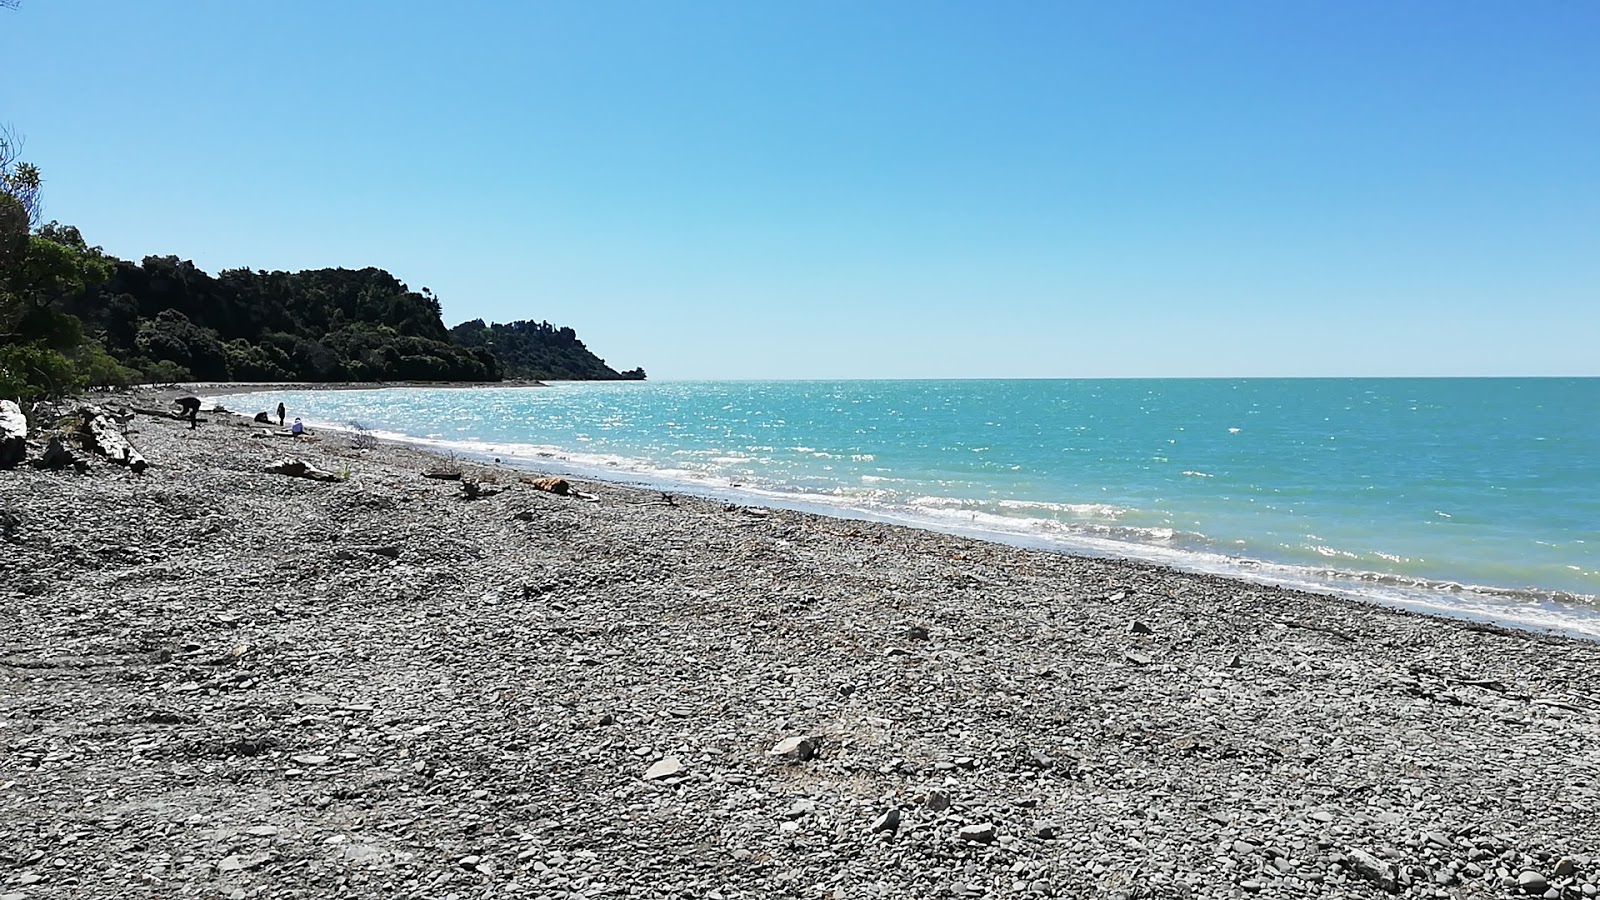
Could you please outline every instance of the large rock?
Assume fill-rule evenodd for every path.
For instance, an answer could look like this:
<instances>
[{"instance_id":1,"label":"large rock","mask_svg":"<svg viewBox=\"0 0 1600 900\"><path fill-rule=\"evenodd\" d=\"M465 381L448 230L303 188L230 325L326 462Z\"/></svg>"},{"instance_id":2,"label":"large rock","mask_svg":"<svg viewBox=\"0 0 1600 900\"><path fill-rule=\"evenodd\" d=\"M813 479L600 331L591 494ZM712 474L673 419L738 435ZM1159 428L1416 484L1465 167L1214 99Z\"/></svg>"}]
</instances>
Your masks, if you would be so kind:
<instances>
[{"instance_id":1,"label":"large rock","mask_svg":"<svg viewBox=\"0 0 1600 900\"><path fill-rule=\"evenodd\" d=\"M19 406L12 400L0 400L0 468L13 468L25 459L27 450L27 421Z\"/></svg>"}]
</instances>

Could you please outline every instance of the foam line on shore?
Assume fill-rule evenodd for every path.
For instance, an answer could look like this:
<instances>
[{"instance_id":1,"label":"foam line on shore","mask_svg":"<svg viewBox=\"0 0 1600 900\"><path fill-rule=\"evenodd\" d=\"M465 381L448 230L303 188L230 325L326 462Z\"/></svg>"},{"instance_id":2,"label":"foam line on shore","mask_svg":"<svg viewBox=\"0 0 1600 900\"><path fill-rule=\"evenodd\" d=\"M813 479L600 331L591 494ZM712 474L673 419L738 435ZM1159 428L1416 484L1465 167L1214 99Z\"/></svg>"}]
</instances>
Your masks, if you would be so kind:
<instances>
[{"instance_id":1,"label":"foam line on shore","mask_svg":"<svg viewBox=\"0 0 1600 900\"><path fill-rule=\"evenodd\" d=\"M900 505L874 504L867 498L783 490L711 480L690 470L638 468L638 461L616 456L575 454L553 446L420 437L391 431L368 430L372 436L443 455L453 455L483 463L499 462L517 468L690 494L730 502L772 507L841 518L889 523L1032 549L1103 558L1132 558L1186 571L1232 578L1251 583L1328 594L1398 609L1600 641L1600 599L1560 592L1462 584L1368 572L1299 566L1193 549L1182 533L1111 525L1078 525L1039 519L1015 519L972 512ZM312 420L308 424L321 430L351 432L348 424Z\"/></svg>"}]
</instances>

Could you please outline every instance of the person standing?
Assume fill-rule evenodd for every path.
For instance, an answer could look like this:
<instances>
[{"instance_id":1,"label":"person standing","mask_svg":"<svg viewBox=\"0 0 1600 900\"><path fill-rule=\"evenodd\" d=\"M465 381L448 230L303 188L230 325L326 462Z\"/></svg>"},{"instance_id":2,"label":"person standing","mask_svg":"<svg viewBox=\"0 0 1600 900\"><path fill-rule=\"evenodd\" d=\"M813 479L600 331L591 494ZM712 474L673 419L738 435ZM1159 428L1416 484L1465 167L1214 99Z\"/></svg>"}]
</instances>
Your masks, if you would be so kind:
<instances>
[{"instance_id":1,"label":"person standing","mask_svg":"<svg viewBox=\"0 0 1600 900\"><path fill-rule=\"evenodd\" d=\"M281 401L277 406L277 415L279 422L281 428L285 424L286 409L284 404Z\"/></svg>"}]
</instances>

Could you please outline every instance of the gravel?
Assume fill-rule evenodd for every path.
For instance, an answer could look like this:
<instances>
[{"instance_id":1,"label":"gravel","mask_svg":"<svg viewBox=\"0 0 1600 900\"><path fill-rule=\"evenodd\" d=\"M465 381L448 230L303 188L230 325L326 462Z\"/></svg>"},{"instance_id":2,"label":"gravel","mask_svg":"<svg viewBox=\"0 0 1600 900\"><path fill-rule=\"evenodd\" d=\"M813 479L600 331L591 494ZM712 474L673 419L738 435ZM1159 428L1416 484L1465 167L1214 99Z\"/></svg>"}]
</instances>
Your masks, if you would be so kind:
<instances>
[{"instance_id":1,"label":"gravel","mask_svg":"<svg viewBox=\"0 0 1600 900\"><path fill-rule=\"evenodd\" d=\"M7 525L0 555L0 897L585 897L1591 897L1599 893L1600 645L1423 616L1127 561L1077 558L874 523L744 507L602 483L575 483L565 496L527 483L534 473L459 462L328 432L300 441L222 413L200 427L140 415L126 429L149 466L141 475L94 457L86 473L23 466L0 474ZM266 472L286 459L338 478L328 482ZM461 471L459 481L422 477L443 467Z\"/></svg>"}]
</instances>

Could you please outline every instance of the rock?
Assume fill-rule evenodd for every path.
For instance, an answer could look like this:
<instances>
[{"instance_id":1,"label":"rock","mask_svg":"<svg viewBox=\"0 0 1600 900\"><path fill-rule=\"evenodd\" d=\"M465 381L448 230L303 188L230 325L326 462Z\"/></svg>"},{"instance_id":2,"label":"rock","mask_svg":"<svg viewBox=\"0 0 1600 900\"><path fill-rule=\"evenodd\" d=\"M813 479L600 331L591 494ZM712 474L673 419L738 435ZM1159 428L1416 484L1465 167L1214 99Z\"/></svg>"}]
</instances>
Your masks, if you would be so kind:
<instances>
[{"instance_id":1,"label":"rock","mask_svg":"<svg viewBox=\"0 0 1600 900\"><path fill-rule=\"evenodd\" d=\"M1395 893L1399 891L1398 873L1392 865L1379 859L1366 851L1358 849L1351 849L1346 856L1346 863L1358 876L1390 893Z\"/></svg>"},{"instance_id":2,"label":"rock","mask_svg":"<svg viewBox=\"0 0 1600 900\"><path fill-rule=\"evenodd\" d=\"M979 843L992 843L997 837L996 827L991 823L979 823L964 826L958 830L958 838L964 841Z\"/></svg>"},{"instance_id":3,"label":"rock","mask_svg":"<svg viewBox=\"0 0 1600 900\"><path fill-rule=\"evenodd\" d=\"M1564 878L1572 876L1576 870L1576 866L1573 860L1568 857L1562 857L1557 862L1551 874L1557 878Z\"/></svg>"},{"instance_id":4,"label":"rock","mask_svg":"<svg viewBox=\"0 0 1600 900\"><path fill-rule=\"evenodd\" d=\"M657 780L676 776L683 772L684 766L680 759L674 756L668 756L651 765L642 776L644 780Z\"/></svg>"},{"instance_id":5,"label":"rock","mask_svg":"<svg viewBox=\"0 0 1600 900\"><path fill-rule=\"evenodd\" d=\"M897 830L901 819L901 814L898 808L891 807L878 816L870 828L871 833L893 832Z\"/></svg>"},{"instance_id":6,"label":"rock","mask_svg":"<svg viewBox=\"0 0 1600 900\"><path fill-rule=\"evenodd\" d=\"M1148 666L1153 662L1153 658L1148 654L1138 651L1128 651L1123 654L1125 660L1137 666Z\"/></svg>"},{"instance_id":7,"label":"rock","mask_svg":"<svg viewBox=\"0 0 1600 900\"><path fill-rule=\"evenodd\" d=\"M264 469L268 473L296 477L325 482L337 482L343 480L339 475L321 470L301 460L288 458L283 458L269 465Z\"/></svg>"},{"instance_id":8,"label":"rock","mask_svg":"<svg viewBox=\"0 0 1600 900\"><path fill-rule=\"evenodd\" d=\"M930 790L927 795L925 803L928 809L936 812L940 812L950 809L952 802L950 796L945 792L937 790Z\"/></svg>"},{"instance_id":9,"label":"rock","mask_svg":"<svg viewBox=\"0 0 1600 900\"><path fill-rule=\"evenodd\" d=\"M26 418L17 403L11 400L0 400L0 469L12 468L24 461L26 457L28 428Z\"/></svg>"},{"instance_id":10,"label":"rock","mask_svg":"<svg viewBox=\"0 0 1600 900\"><path fill-rule=\"evenodd\" d=\"M79 459L76 455L66 448L59 437L52 436L46 446L37 463L38 467L52 469L60 469L70 466L81 473L88 469L87 461Z\"/></svg>"},{"instance_id":11,"label":"rock","mask_svg":"<svg viewBox=\"0 0 1600 900\"><path fill-rule=\"evenodd\" d=\"M796 761L808 761L816 755L817 748L815 742L806 737L791 737L783 740L767 751L769 756L774 756Z\"/></svg>"},{"instance_id":12,"label":"rock","mask_svg":"<svg viewBox=\"0 0 1600 900\"><path fill-rule=\"evenodd\" d=\"M246 829L245 833L251 836L258 837L266 837L275 836L280 832L276 826L266 825L254 826Z\"/></svg>"},{"instance_id":13,"label":"rock","mask_svg":"<svg viewBox=\"0 0 1600 900\"><path fill-rule=\"evenodd\" d=\"M802 798L796 800L784 813L785 817L792 819L798 819L814 813L816 806L816 801L806 798Z\"/></svg>"},{"instance_id":14,"label":"rock","mask_svg":"<svg viewBox=\"0 0 1600 900\"><path fill-rule=\"evenodd\" d=\"M930 633L926 627L919 625L908 626L904 633L905 639L911 641L925 641L929 639Z\"/></svg>"},{"instance_id":15,"label":"rock","mask_svg":"<svg viewBox=\"0 0 1600 900\"><path fill-rule=\"evenodd\" d=\"M329 762L330 758L325 755L309 754L291 756L291 761L301 765L321 765Z\"/></svg>"},{"instance_id":16,"label":"rock","mask_svg":"<svg viewBox=\"0 0 1600 900\"><path fill-rule=\"evenodd\" d=\"M1046 821L1036 821L1033 826L1034 836L1042 840L1053 840L1059 835L1059 828L1056 824Z\"/></svg>"},{"instance_id":17,"label":"rock","mask_svg":"<svg viewBox=\"0 0 1600 900\"><path fill-rule=\"evenodd\" d=\"M448 480L457 481L461 480L463 473L458 469L451 468L449 469L433 468L425 470L421 473L422 477L437 480Z\"/></svg>"},{"instance_id":18,"label":"rock","mask_svg":"<svg viewBox=\"0 0 1600 900\"><path fill-rule=\"evenodd\" d=\"M1129 627L1129 633L1137 635L1148 635L1154 632L1145 622L1134 620Z\"/></svg>"},{"instance_id":19,"label":"rock","mask_svg":"<svg viewBox=\"0 0 1600 900\"><path fill-rule=\"evenodd\" d=\"M481 857L476 855L468 855L458 859L458 865L462 868L470 871L478 869L481 862Z\"/></svg>"},{"instance_id":20,"label":"rock","mask_svg":"<svg viewBox=\"0 0 1600 900\"><path fill-rule=\"evenodd\" d=\"M548 477L524 482L534 489L561 496L565 496L571 493L571 486L565 479L557 477Z\"/></svg>"},{"instance_id":21,"label":"rock","mask_svg":"<svg viewBox=\"0 0 1600 900\"><path fill-rule=\"evenodd\" d=\"M1516 878L1517 888L1524 893L1534 895L1543 895L1549 888L1548 881L1544 875L1534 870L1523 870Z\"/></svg>"}]
</instances>

